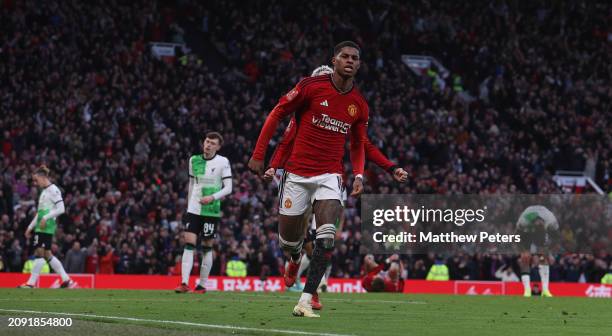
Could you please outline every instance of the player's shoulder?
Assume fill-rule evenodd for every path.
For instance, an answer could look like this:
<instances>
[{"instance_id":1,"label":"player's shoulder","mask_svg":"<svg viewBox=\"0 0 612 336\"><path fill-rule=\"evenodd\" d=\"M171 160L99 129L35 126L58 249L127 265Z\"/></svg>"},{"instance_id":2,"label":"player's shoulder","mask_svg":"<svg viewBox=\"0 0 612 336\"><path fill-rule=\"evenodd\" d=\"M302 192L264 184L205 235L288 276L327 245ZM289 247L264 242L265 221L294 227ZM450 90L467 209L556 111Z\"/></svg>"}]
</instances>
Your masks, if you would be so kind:
<instances>
[{"instance_id":1,"label":"player's shoulder","mask_svg":"<svg viewBox=\"0 0 612 336\"><path fill-rule=\"evenodd\" d=\"M367 107L367 101L365 97L357 84L353 87L353 89L350 94L351 94L351 96L361 104Z\"/></svg>"},{"instance_id":2,"label":"player's shoulder","mask_svg":"<svg viewBox=\"0 0 612 336\"><path fill-rule=\"evenodd\" d=\"M323 74L325 75L312 76L303 78L298 84L299 89L300 88L309 88L322 87L330 85L331 81L331 78L329 74Z\"/></svg>"},{"instance_id":3,"label":"player's shoulder","mask_svg":"<svg viewBox=\"0 0 612 336\"><path fill-rule=\"evenodd\" d=\"M210 160L210 163L217 167L220 167L231 166L229 159L227 157L217 154Z\"/></svg>"},{"instance_id":4,"label":"player's shoulder","mask_svg":"<svg viewBox=\"0 0 612 336\"><path fill-rule=\"evenodd\" d=\"M49 186L48 190L50 193L57 194L61 194L61 189L55 184L53 184Z\"/></svg>"},{"instance_id":5,"label":"player's shoulder","mask_svg":"<svg viewBox=\"0 0 612 336\"><path fill-rule=\"evenodd\" d=\"M228 158L224 156L217 154L216 153L215 159L219 161L220 162L229 164L230 162Z\"/></svg>"},{"instance_id":6,"label":"player's shoulder","mask_svg":"<svg viewBox=\"0 0 612 336\"><path fill-rule=\"evenodd\" d=\"M525 209L525 212L532 212L543 213L547 213L551 212L548 208L542 205L531 205Z\"/></svg>"}]
</instances>

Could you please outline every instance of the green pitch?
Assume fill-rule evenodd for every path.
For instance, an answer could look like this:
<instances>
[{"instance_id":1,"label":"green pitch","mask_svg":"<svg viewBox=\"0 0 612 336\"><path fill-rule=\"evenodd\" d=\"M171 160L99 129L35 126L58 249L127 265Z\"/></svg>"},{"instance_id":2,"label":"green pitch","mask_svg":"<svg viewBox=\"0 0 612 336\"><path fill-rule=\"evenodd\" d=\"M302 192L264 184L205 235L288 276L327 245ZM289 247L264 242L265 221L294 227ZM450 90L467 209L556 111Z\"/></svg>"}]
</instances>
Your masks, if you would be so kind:
<instances>
[{"instance_id":1,"label":"green pitch","mask_svg":"<svg viewBox=\"0 0 612 336\"><path fill-rule=\"evenodd\" d=\"M114 335L229 335L466 335L612 335L612 303L610 299L563 298L556 297L549 299L540 298L425 295L373 294L322 294L321 298L324 308L319 319L296 318L290 315L298 297L297 293L238 293L176 294L170 291L50 290L0 289L0 335ZM8 317L72 317L72 327L8 327ZM63 313L67 315L55 315L50 313Z\"/></svg>"}]
</instances>

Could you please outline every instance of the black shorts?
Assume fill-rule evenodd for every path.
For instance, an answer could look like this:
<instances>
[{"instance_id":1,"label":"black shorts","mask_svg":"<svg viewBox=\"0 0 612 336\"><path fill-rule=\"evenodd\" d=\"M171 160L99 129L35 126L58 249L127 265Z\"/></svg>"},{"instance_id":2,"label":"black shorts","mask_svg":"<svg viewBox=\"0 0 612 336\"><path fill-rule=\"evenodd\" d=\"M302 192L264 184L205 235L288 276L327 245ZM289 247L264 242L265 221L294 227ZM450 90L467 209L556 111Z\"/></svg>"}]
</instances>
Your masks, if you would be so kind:
<instances>
[{"instance_id":1,"label":"black shorts","mask_svg":"<svg viewBox=\"0 0 612 336\"><path fill-rule=\"evenodd\" d=\"M53 236L52 234L39 232L34 232L32 238L32 246L35 248L43 248L46 250L51 250L51 248Z\"/></svg>"},{"instance_id":2,"label":"black shorts","mask_svg":"<svg viewBox=\"0 0 612 336\"><path fill-rule=\"evenodd\" d=\"M519 243L520 249L524 252L528 252L534 254L548 254L553 249L557 242L559 237L555 232L546 231L542 230L535 231L523 231L519 230L518 232L521 236L521 242Z\"/></svg>"},{"instance_id":3,"label":"black shorts","mask_svg":"<svg viewBox=\"0 0 612 336\"><path fill-rule=\"evenodd\" d=\"M201 235L201 239L211 239L216 236L217 228L221 218L215 217L204 216L196 215L191 213L187 213L183 219L184 224L185 222L186 231L193 233L197 235Z\"/></svg>"}]
</instances>

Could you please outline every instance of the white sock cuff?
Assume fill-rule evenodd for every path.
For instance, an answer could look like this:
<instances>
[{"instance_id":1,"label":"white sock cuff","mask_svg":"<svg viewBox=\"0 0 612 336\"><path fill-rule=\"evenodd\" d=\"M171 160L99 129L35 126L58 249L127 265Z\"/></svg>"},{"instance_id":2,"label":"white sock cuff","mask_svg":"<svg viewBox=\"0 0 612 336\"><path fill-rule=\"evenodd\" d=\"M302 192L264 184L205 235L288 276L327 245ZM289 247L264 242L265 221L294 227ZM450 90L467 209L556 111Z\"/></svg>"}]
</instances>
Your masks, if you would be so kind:
<instances>
[{"instance_id":1,"label":"white sock cuff","mask_svg":"<svg viewBox=\"0 0 612 336\"><path fill-rule=\"evenodd\" d=\"M303 239L299 241L295 242L288 241L282 238L280 234L278 236L279 240L279 244L283 250L288 250L296 254L301 252L303 244Z\"/></svg>"},{"instance_id":2,"label":"white sock cuff","mask_svg":"<svg viewBox=\"0 0 612 336\"><path fill-rule=\"evenodd\" d=\"M335 225L331 224L323 224L316 229L316 238L319 239L324 239L326 238L331 239L335 239L336 231L336 229Z\"/></svg>"}]
</instances>

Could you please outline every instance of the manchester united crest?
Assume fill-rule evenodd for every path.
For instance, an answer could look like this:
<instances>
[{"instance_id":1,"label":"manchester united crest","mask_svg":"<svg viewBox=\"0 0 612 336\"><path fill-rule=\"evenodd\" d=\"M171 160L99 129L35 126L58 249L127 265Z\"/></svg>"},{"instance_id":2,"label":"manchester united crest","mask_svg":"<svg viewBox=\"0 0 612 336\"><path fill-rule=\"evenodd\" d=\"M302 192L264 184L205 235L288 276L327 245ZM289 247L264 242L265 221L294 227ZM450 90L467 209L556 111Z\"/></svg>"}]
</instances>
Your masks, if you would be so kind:
<instances>
[{"instance_id":1,"label":"manchester united crest","mask_svg":"<svg viewBox=\"0 0 612 336\"><path fill-rule=\"evenodd\" d=\"M292 203L291 199L287 198L284 203L284 207L288 209L292 207Z\"/></svg>"},{"instance_id":2,"label":"manchester united crest","mask_svg":"<svg viewBox=\"0 0 612 336\"><path fill-rule=\"evenodd\" d=\"M355 116L357 113L357 108L354 104L350 104L348 107L348 113L351 117L355 117Z\"/></svg>"}]
</instances>

